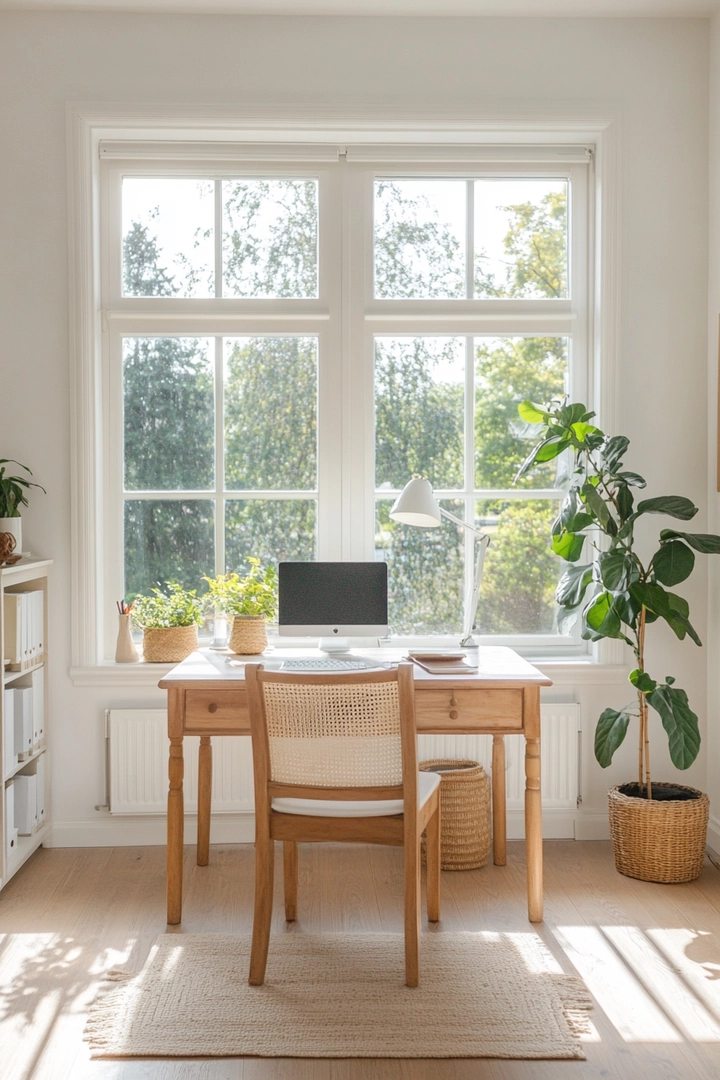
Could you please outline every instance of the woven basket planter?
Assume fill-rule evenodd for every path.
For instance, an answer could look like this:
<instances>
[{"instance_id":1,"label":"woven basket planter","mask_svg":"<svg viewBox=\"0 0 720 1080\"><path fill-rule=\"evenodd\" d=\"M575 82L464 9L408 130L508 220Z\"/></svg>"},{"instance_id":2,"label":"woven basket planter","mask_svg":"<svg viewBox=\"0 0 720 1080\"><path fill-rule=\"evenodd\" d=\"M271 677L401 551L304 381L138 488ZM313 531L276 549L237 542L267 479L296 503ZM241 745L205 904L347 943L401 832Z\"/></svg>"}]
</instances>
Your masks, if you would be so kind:
<instances>
[{"instance_id":1,"label":"woven basket planter","mask_svg":"<svg viewBox=\"0 0 720 1080\"><path fill-rule=\"evenodd\" d=\"M664 883L690 882L700 875L704 859L709 810L709 797L696 789L676 784L652 783L653 790L671 787L696 794L696 799L656 801L625 795L617 786L608 791L610 828L616 867L621 874L641 880Z\"/></svg>"},{"instance_id":2,"label":"woven basket planter","mask_svg":"<svg viewBox=\"0 0 720 1080\"><path fill-rule=\"evenodd\" d=\"M441 776L440 792L441 824L441 869L446 870L460 870L481 868L487 860L491 846L490 807L490 781L483 768L476 761L443 759L423 761L418 766L422 771L438 771ZM425 850L423 838L423 858Z\"/></svg>"},{"instance_id":3,"label":"woven basket planter","mask_svg":"<svg viewBox=\"0 0 720 1080\"><path fill-rule=\"evenodd\" d=\"M143 657L146 662L155 663L179 663L198 648L198 629L196 625L189 626L162 628L145 628L143 634Z\"/></svg>"},{"instance_id":4,"label":"woven basket planter","mask_svg":"<svg viewBox=\"0 0 720 1080\"><path fill-rule=\"evenodd\" d=\"M262 653L267 647L268 642L266 628L266 620L264 616L255 616L246 615L233 617L229 646L231 652L242 655L257 655Z\"/></svg>"}]
</instances>

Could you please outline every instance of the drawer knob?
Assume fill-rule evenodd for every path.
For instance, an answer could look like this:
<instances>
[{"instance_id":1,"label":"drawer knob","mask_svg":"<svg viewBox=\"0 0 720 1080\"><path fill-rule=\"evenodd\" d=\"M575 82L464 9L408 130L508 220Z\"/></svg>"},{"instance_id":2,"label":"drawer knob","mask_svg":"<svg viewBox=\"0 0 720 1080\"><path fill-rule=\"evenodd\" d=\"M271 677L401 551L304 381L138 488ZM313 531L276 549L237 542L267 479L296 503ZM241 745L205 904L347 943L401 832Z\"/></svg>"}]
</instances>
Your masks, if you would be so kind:
<instances>
[{"instance_id":1,"label":"drawer knob","mask_svg":"<svg viewBox=\"0 0 720 1080\"><path fill-rule=\"evenodd\" d=\"M458 717L458 711L455 709L451 709L449 713L449 717L455 721Z\"/></svg>"},{"instance_id":2,"label":"drawer knob","mask_svg":"<svg viewBox=\"0 0 720 1080\"><path fill-rule=\"evenodd\" d=\"M216 712L218 707L216 703L213 702L208 705L208 710L211 714Z\"/></svg>"},{"instance_id":3,"label":"drawer knob","mask_svg":"<svg viewBox=\"0 0 720 1080\"><path fill-rule=\"evenodd\" d=\"M455 707L457 706L457 702L455 697L454 690L451 694L450 705L451 707Z\"/></svg>"}]
</instances>

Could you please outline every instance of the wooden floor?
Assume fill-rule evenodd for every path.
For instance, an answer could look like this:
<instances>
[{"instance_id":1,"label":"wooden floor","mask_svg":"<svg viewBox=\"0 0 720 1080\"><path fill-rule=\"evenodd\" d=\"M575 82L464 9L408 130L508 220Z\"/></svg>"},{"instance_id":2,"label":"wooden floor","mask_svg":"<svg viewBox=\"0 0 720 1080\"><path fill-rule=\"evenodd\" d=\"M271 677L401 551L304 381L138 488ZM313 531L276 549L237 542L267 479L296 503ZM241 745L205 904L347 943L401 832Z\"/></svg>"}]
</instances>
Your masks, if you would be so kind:
<instances>
[{"instance_id":1,"label":"wooden floor","mask_svg":"<svg viewBox=\"0 0 720 1080\"><path fill-rule=\"evenodd\" d=\"M140 968L157 934L166 932L164 848L62 849L40 850L0 894L0 1076L5 1080L274 1080L572 1080L601 1077L633 1080L716 1080L720 1075L720 870L708 863L696 883L660 887L617 875L608 843L546 841L545 922L535 929L527 922L523 844L509 843L508 866L442 874L443 919L437 930L493 930L540 934L566 972L581 974L594 998L593 1033L584 1041L587 1062L457 1060L443 1061L260 1059L92 1061L82 1038L85 1016L104 972L111 967ZM402 856L399 849L308 844L301 849L299 931L402 931ZM245 932L251 928L253 849L245 845L212 848L210 867L196 867L193 848L186 848L184 921L178 932ZM280 896L276 894L274 930L283 931Z\"/></svg>"}]
</instances>

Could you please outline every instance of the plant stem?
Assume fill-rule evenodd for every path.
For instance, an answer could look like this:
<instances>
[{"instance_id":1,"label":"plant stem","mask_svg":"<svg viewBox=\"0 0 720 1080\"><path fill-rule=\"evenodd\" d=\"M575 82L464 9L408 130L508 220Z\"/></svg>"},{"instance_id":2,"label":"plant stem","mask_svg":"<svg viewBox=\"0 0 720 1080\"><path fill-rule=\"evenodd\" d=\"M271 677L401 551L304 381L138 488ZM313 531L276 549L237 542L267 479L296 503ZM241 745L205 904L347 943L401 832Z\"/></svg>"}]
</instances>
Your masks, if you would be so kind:
<instances>
[{"instance_id":1,"label":"plant stem","mask_svg":"<svg viewBox=\"0 0 720 1080\"><path fill-rule=\"evenodd\" d=\"M647 798L652 800L652 791L650 761L648 707L645 693L638 691L640 731L639 766L639 785L641 792L644 780L647 786ZM644 643L646 620L646 609L643 605L640 613L637 634L638 647L637 652L639 669L644 672Z\"/></svg>"},{"instance_id":2,"label":"plant stem","mask_svg":"<svg viewBox=\"0 0 720 1080\"><path fill-rule=\"evenodd\" d=\"M606 493L607 497L612 503L616 510L621 521L622 517L618 501L606 482L604 470L595 462L590 451L587 451L587 458L599 480L599 485L603 488Z\"/></svg>"}]
</instances>

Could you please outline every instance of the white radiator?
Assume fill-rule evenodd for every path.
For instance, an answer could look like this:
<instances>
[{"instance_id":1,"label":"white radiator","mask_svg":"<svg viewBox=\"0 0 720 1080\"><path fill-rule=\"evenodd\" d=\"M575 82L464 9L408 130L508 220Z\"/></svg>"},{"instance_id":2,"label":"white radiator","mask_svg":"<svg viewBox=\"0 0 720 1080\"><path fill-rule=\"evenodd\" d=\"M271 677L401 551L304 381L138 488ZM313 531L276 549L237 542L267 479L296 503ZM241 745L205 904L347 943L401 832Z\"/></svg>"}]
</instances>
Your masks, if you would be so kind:
<instances>
[{"instance_id":1,"label":"white radiator","mask_svg":"<svg viewBox=\"0 0 720 1080\"><path fill-rule=\"evenodd\" d=\"M106 731L108 754L108 796L110 812L117 815L166 813L168 785L167 711L155 709L134 710L108 710ZM213 736L212 741L213 766L212 803L213 813L233 813L252 812L254 803L251 745L249 737ZM185 769L184 774L185 810L196 814L199 736L186 736L183 741Z\"/></svg>"},{"instance_id":2,"label":"white radiator","mask_svg":"<svg viewBox=\"0 0 720 1080\"><path fill-rule=\"evenodd\" d=\"M168 751L166 710L142 709L107 711L108 783L108 801L110 812L117 815L164 814L166 810ZM544 835L549 838L573 837L573 814L577 808L579 763L579 706L575 704L544 704L541 709L541 743L543 819ZM214 736L212 740L213 762L212 814L252 812L254 800L250 737ZM419 740L419 760L438 758L463 758L479 761L490 775L492 742L491 735L420 735ZM524 801L524 740L520 735L505 738L508 837L521 836ZM197 811L197 778L199 737L187 736L184 740L185 771L184 780L185 809L189 814Z\"/></svg>"}]
</instances>

